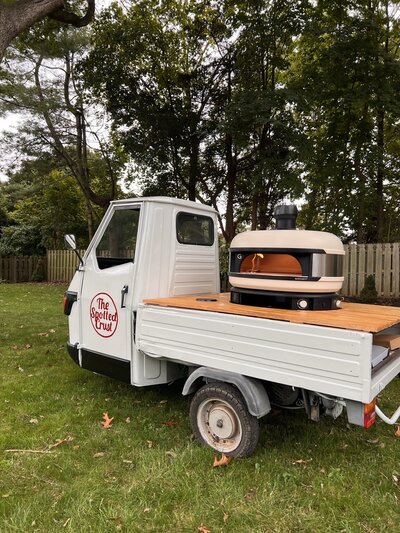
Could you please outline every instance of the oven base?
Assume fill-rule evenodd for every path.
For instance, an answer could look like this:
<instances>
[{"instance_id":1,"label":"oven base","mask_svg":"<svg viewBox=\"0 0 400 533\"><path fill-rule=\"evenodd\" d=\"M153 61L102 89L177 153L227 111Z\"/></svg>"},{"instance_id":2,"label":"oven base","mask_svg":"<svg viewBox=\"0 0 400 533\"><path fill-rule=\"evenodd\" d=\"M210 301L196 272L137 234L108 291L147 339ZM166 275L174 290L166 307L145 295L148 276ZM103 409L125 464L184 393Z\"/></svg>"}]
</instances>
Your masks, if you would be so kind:
<instances>
[{"instance_id":1,"label":"oven base","mask_svg":"<svg viewBox=\"0 0 400 533\"><path fill-rule=\"evenodd\" d=\"M231 288L230 295L230 299L231 303L263 307L271 307L285 309L308 310L336 310L340 308L341 297L336 293L324 293L320 294L310 293L298 293L278 292L236 288Z\"/></svg>"}]
</instances>

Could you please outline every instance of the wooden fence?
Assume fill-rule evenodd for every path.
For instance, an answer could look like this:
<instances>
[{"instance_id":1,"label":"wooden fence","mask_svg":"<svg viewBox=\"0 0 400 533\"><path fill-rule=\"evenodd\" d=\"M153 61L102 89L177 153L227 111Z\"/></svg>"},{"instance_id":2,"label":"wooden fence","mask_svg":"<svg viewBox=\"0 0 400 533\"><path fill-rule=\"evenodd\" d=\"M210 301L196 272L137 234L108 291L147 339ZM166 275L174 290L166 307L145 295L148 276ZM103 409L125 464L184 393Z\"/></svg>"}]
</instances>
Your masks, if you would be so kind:
<instances>
[{"instance_id":1,"label":"wooden fence","mask_svg":"<svg viewBox=\"0 0 400 533\"><path fill-rule=\"evenodd\" d=\"M40 260L42 263L41 272L36 271L37 277L36 281L46 281L46 257L34 256L16 256L4 257L0 256L0 282L3 281L14 283L32 281L32 276L38 266Z\"/></svg>"},{"instance_id":2,"label":"wooden fence","mask_svg":"<svg viewBox=\"0 0 400 533\"><path fill-rule=\"evenodd\" d=\"M79 260L76 254L73 250L47 250L47 280L50 282L70 282L79 264ZM78 251L82 258L86 250L78 250Z\"/></svg>"},{"instance_id":3,"label":"wooden fence","mask_svg":"<svg viewBox=\"0 0 400 533\"><path fill-rule=\"evenodd\" d=\"M375 276L375 282L378 295L389 298L400 298L400 243L388 243L386 244L371 244L361 245L351 244L345 246L344 276L345 280L343 285L342 294L346 296L354 296L359 295L364 285L366 277L371 274ZM47 254L46 268L47 272L47 280L51 282L63 282L68 283L72 278L79 262L75 253L71 250L49 250ZM7 280L11 282L31 281L32 274L36 267L39 258L35 257L0 257L0 280ZM226 285L226 273L221 281ZM85 250L79 250L80 255L83 256Z\"/></svg>"},{"instance_id":4,"label":"wooden fence","mask_svg":"<svg viewBox=\"0 0 400 533\"><path fill-rule=\"evenodd\" d=\"M391 298L400 296L400 243L386 243L384 244L351 244L345 246L344 276L345 280L343 285L342 294L346 296L352 296L359 295L364 286L365 280L368 275L374 275L376 288L379 296Z\"/></svg>"}]
</instances>

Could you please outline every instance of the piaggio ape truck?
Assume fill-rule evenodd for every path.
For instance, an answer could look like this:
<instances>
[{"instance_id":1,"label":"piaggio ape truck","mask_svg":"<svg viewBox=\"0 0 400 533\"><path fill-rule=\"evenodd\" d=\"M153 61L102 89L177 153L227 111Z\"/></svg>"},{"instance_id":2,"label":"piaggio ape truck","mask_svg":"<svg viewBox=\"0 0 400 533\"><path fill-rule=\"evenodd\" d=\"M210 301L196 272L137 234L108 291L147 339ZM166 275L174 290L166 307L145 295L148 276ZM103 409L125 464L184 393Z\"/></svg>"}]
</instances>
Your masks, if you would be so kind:
<instances>
[{"instance_id":1,"label":"piaggio ape truck","mask_svg":"<svg viewBox=\"0 0 400 533\"><path fill-rule=\"evenodd\" d=\"M349 423L369 428L378 414L386 423L394 424L400 415L400 406L390 419L376 404L377 395L400 373L400 308L342 302L338 294L343 281L343 245L332 233L295 230L293 206L277 206L277 230L243 232L233 239L230 250L230 293L220 293L217 223L217 214L210 206L163 196L112 201L79 265L65 296L63 309L69 320L68 353L81 368L140 387L167 384L184 377L183 395L191 395L190 420L193 432L198 441L230 456L245 457L254 453L259 438L259 419L271 412L271 406L305 409L310 419L317 421L322 413L335 418L346 410ZM75 238L69 234L65 240L76 250Z\"/></svg>"}]
</instances>

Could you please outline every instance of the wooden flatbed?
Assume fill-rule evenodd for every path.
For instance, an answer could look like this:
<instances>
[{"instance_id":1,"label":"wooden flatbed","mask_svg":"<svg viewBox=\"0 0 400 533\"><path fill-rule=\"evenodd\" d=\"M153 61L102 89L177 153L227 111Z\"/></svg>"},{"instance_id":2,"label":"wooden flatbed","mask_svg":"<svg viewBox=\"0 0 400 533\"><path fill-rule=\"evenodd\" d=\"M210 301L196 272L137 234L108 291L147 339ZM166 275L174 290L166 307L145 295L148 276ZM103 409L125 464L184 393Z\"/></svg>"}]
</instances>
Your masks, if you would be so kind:
<instances>
[{"instance_id":1,"label":"wooden flatbed","mask_svg":"<svg viewBox=\"0 0 400 533\"><path fill-rule=\"evenodd\" d=\"M322 326L373 333L377 333L400 323L400 307L395 307L363 304L343 302L341 309L329 311L305 311L257 307L230 303L230 293L221 293L219 294L208 294L171 297L144 300L144 304L166 307L180 308L263 318L288 322Z\"/></svg>"}]
</instances>

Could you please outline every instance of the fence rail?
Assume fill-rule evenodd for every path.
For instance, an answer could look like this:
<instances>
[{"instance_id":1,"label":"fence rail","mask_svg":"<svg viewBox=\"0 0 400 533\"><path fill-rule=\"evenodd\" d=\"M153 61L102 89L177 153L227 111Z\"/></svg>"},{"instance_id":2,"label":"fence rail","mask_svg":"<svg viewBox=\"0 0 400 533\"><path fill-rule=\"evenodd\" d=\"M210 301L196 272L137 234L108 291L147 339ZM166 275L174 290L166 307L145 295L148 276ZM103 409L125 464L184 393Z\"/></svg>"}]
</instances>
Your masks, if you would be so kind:
<instances>
[{"instance_id":1,"label":"fence rail","mask_svg":"<svg viewBox=\"0 0 400 533\"><path fill-rule=\"evenodd\" d=\"M342 294L346 296L358 296L364 286L366 277L371 274L375 277L376 288L379 296L390 298L400 298L400 243L387 243L383 244L355 244L345 245L344 280ZM51 282L63 282L67 283L71 280L78 265L78 258L72 250L49 250L46 257L41 260L46 262L47 280ZM39 259L38 257L0 257L0 280L6 280L12 282L31 281ZM83 256L85 250L79 250L80 255ZM226 281L226 273L221 281Z\"/></svg>"}]
</instances>

